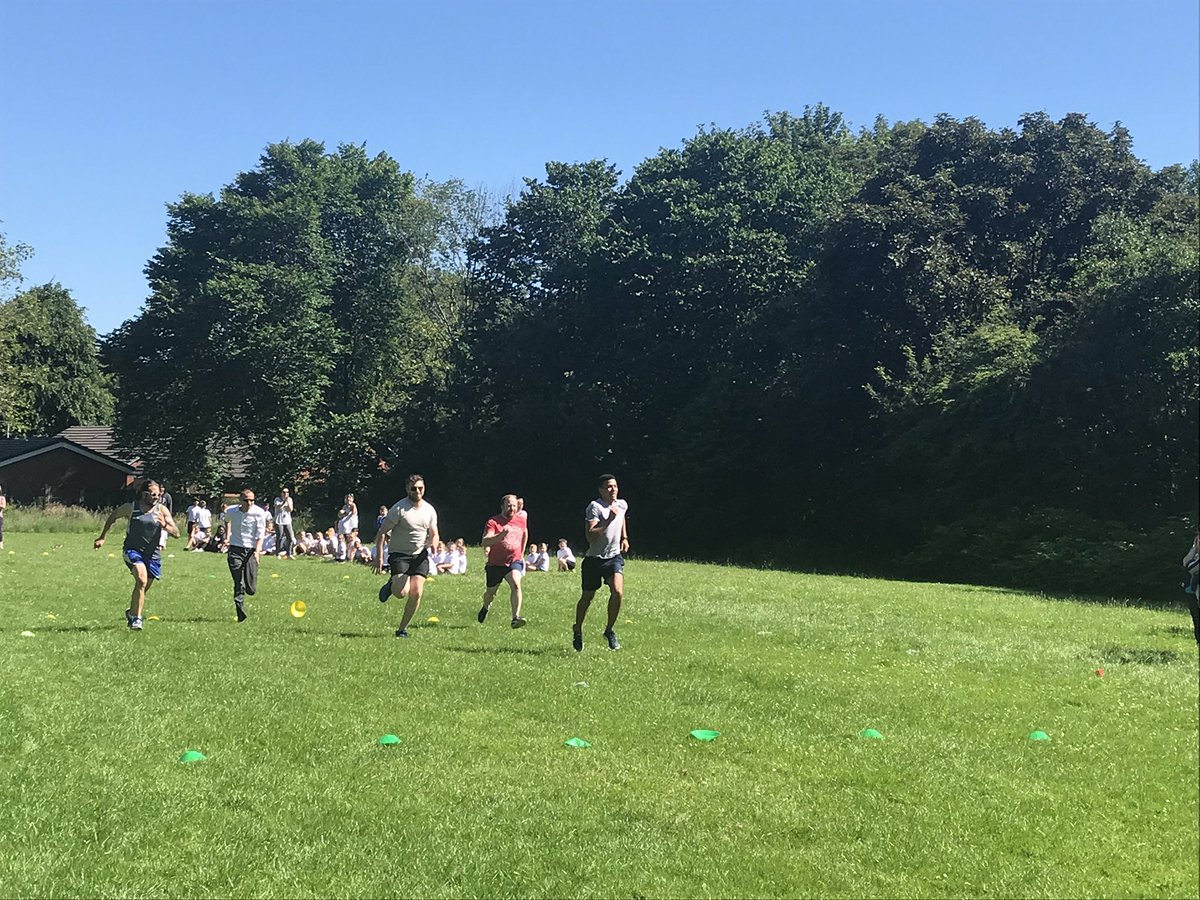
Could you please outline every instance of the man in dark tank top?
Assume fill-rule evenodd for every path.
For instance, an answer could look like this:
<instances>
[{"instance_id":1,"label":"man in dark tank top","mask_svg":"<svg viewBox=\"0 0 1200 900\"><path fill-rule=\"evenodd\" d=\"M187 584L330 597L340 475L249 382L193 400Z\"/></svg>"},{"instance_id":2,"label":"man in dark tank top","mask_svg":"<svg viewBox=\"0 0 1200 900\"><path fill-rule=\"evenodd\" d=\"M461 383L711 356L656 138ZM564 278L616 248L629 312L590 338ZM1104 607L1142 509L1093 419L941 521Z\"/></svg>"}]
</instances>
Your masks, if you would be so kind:
<instances>
[{"instance_id":1,"label":"man in dark tank top","mask_svg":"<svg viewBox=\"0 0 1200 900\"><path fill-rule=\"evenodd\" d=\"M148 479L139 486L137 500L114 509L103 526L102 533L94 542L94 549L101 548L110 529L117 519L125 517L129 519L122 554L123 558L133 577L133 586L129 608L124 612L129 630L140 631L143 625L143 612L145 597L153 582L162 579L160 540L163 532L178 538L178 529L170 512L160 501L162 490L158 482Z\"/></svg>"}]
</instances>

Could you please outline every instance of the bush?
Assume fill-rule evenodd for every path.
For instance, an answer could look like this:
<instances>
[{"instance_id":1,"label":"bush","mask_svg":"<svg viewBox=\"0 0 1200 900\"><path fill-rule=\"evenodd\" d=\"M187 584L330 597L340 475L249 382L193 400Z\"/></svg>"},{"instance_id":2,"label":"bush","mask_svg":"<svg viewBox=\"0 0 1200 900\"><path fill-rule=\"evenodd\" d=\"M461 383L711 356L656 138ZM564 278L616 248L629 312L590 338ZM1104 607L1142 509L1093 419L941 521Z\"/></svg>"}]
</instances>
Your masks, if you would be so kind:
<instances>
[{"instance_id":1,"label":"bush","mask_svg":"<svg viewBox=\"0 0 1200 900\"><path fill-rule=\"evenodd\" d=\"M929 540L898 561L907 576L933 580L991 584L1045 592L1171 602L1183 599L1179 584L1182 577L1181 561L1195 534L1186 517L1173 518L1147 533L1119 523L1100 521L1077 512L1044 508L1002 519L967 518L951 525L937 527Z\"/></svg>"}]
</instances>

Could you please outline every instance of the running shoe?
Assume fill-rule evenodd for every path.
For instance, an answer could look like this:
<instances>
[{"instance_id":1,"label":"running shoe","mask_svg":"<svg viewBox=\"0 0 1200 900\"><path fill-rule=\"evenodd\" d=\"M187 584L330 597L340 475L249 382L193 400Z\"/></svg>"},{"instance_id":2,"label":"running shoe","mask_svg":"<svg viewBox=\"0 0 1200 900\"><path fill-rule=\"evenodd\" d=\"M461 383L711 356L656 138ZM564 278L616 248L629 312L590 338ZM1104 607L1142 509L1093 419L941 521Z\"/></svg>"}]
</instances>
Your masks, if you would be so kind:
<instances>
[{"instance_id":1,"label":"running shoe","mask_svg":"<svg viewBox=\"0 0 1200 900\"><path fill-rule=\"evenodd\" d=\"M511 628L516 629L521 628L527 624L527 619L518 616L513 618L511 624Z\"/></svg>"},{"instance_id":2,"label":"running shoe","mask_svg":"<svg viewBox=\"0 0 1200 900\"><path fill-rule=\"evenodd\" d=\"M131 619L128 626L130 630L139 631L143 629L143 619L139 615Z\"/></svg>"},{"instance_id":3,"label":"running shoe","mask_svg":"<svg viewBox=\"0 0 1200 900\"><path fill-rule=\"evenodd\" d=\"M487 617L489 610L489 606L484 605L479 611L477 615L477 620L480 624L484 623Z\"/></svg>"},{"instance_id":4,"label":"running shoe","mask_svg":"<svg viewBox=\"0 0 1200 900\"><path fill-rule=\"evenodd\" d=\"M391 595L391 579L380 588L378 595L380 603L386 603Z\"/></svg>"},{"instance_id":5,"label":"running shoe","mask_svg":"<svg viewBox=\"0 0 1200 900\"><path fill-rule=\"evenodd\" d=\"M619 650L621 649L621 645L614 631L609 630L604 632L604 636L607 640L609 649L613 651Z\"/></svg>"},{"instance_id":6,"label":"running shoe","mask_svg":"<svg viewBox=\"0 0 1200 900\"><path fill-rule=\"evenodd\" d=\"M395 636L398 638L404 638L406 639L410 637L409 632L405 629L397 629L395 632Z\"/></svg>"},{"instance_id":7,"label":"running shoe","mask_svg":"<svg viewBox=\"0 0 1200 900\"><path fill-rule=\"evenodd\" d=\"M125 611L125 616L128 627L132 627L134 617L130 609L127 608Z\"/></svg>"},{"instance_id":8,"label":"running shoe","mask_svg":"<svg viewBox=\"0 0 1200 900\"><path fill-rule=\"evenodd\" d=\"M583 649L583 636L581 630L573 630L572 645L576 652L581 652Z\"/></svg>"}]
</instances>

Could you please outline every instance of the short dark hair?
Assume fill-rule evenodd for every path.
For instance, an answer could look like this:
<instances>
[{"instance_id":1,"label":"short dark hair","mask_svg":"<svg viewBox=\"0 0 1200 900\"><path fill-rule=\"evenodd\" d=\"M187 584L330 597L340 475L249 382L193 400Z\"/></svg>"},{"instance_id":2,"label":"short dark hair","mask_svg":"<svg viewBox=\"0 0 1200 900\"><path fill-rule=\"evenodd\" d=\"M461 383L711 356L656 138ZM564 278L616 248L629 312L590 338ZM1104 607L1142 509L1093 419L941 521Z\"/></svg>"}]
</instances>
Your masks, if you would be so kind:
<instances>
[{"instance_id":1,"label":"short dark hair","mask_svg":"<svg viewBox=\"0 0 1200 900\"><path fill-rule=\"evenodd\" d=\"M603 474L599 476L598 483L599 486L603 486L610 480L617 481L616 476L609 474Z\"/></svg>"},{"instance_id":2,"label":"short dark hair","mask_svg":"<svg viewBox=\"0 0 1200 900\"><path fill-rule=\"evenodd\" d=\"M425 480L421 474L411 474L408 478L406 488L411 489L417 481L424 482Z\"/></svg>"}]
</instances>

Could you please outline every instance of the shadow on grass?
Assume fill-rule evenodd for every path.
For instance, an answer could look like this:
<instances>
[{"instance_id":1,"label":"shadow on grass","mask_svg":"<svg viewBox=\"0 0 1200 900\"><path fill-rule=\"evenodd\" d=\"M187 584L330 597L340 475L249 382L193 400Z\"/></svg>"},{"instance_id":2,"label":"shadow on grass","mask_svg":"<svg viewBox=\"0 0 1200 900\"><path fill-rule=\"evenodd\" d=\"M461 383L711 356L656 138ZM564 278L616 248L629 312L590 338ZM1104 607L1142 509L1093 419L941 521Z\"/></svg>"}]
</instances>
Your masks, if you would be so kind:
<instances>
[{"instance_id":1,"label":"shadow on grass","mask_svg":"<svg viewBox=\"0 0 1200 900\"><path fill-rule=\"evenodd\" d=\"M1168 665L1182 659L1182 653L1172 650L1153 648L1139 648L1125 647L1118 645L1105 645L1097 648L1103 662L1110 664Z\"/></svg>"},{"instance_id":2,"label":"shadow on grass","mask_svg":"<svg viewBox=\"0 0 1200 900\"><path fill-rule=\"evenodd\" d=\"M537 656L543 655L548 652L547 648L521 648L499 647L449 647L445 649L455 652L471 654L501 654L514 655Z\"/></svg>"},{"instance_id":3,"label":"shadow on grass","mask_svg":"<svg viewBox=\"0 0 1200 900\"><path fill-rule=\"evenodd\" d=\"M112 625L81 625L77 626L61 625L42 627L31 629L36 632L59 633L87 633L95 631L100 632L118 630L127 630L124 624L119 625L114 624Z\"/></svg>"}]
</instances>

